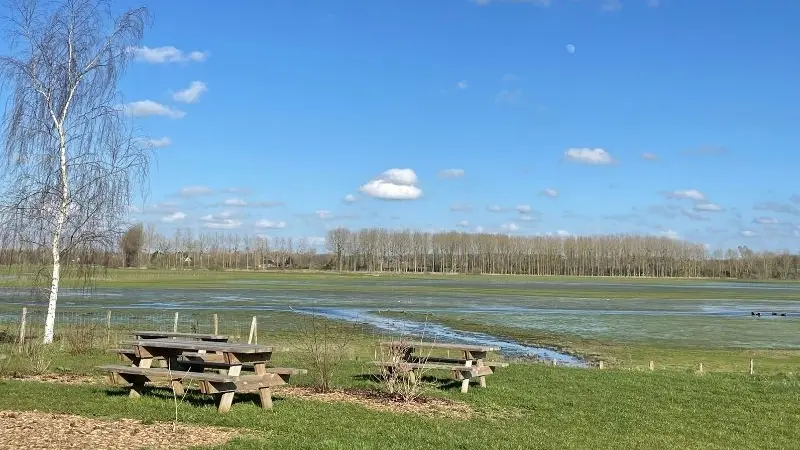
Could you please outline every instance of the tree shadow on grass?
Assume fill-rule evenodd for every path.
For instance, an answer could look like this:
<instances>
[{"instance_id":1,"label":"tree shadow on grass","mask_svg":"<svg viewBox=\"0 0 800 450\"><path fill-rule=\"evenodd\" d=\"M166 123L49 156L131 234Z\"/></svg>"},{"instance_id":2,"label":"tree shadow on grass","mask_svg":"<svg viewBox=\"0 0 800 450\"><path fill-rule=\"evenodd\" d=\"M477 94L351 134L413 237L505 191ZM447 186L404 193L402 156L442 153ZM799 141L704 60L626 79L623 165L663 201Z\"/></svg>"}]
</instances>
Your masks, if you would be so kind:
<instances>
[{"instance_id":1,"label":"tree shadow on grass","mask_svg":"<svg viewBox=\"0 0 800 450\"><path fill-rule=\"evenodd\" d=\"M438 390L443 390L443 391L459 389L460 391L461 381L448 378L437 377L430 375L424 375L421 379L422 382L434 387ZM372 382L380 385L385 382L380 374L369 373L371 374L359 374L351 376L352 380ZM471 382L472 386L475 382Z\"/></svg>"}]
</instances>

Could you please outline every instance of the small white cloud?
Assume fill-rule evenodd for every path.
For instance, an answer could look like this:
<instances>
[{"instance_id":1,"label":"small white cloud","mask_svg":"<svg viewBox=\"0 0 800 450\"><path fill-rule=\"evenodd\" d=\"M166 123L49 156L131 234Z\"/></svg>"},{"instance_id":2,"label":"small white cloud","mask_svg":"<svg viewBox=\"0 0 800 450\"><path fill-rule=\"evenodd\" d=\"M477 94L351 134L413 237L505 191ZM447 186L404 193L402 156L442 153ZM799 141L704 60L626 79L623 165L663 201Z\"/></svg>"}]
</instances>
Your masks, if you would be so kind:
<instances>
[{"instance_id":1,"label":"small white cloud","mask_svg":"<svg viewBox=\"0 0 800 450\"><path fill-rule=\"evenodd\" d=\"M569 231L564 230L557 230L555 234L558 236L563 237L568 237L572 235L568 232Z\"/></svg>"},{"instance_id":2,"label":"small white cloud","mask_svg":"<svg viewBox=\"0 0 800 450\"><path fill-rule=\"evenodd\" d=\"M357 201L357 197L355 195L351 194L347 194L343 199L342 201L347 204L351 204L356 202Z\"/></svg>"},{"instance_id":3,"label":"small white cloud","mask_svg":"<svg viewBox=\"0 0 800 450\"><path fill-rule=\"evenodd\" d=\"M462 80L456 83L457 90L458 89L462 90L468 88L468 84L466 80Z\"/></svg>"},{"instance_id":4,"label":"small white cloud","mask_svg":"<svg viewBox=\"0 0 800 450\"><path fill-rule=\"evenodd\" d=\"M264 219L257 221L254 227L265 229L282 229L286 227L286 223L283 221L275 221Z\"/></svg>"},{"instance_id":5,"label":"small white cloud","mask_svg":"<svg viewBox=\"0 0 800 450\"><path fill-rule=\"evenodd\" d=\"M487 206L487 211L495 213L504 212L506 211L506 208L496 204L491 205Z\"/></svg>"},{"instance_id":6,"label":"small white cloud","mask_svg":"<svg viewBox=\"0 0 800 450\"><path fill-rule=\"evenodd\" d=\"M696 211L715 212L719 212L724 210L721 206L713 203L699 203L694 206L694 210Z\"/></svg>"},{"instance_id":7,"label":"small white cloud","mask_svg":"<svg viewBox=\"0 0 800 450\"><path fill-rule=\"evenodd\" d=\"M755 231L751 230L742 230L741 232L740 230L740 235L744 237L754 237L758 234Z\"/></svg>"},{"instance_id":8,"label":"small white cloud","mask_svg":"<svg viewBox=\"0 0 800 450\"><path fill-rule=\"evenodd\" d=\"M160 138L152 138L147 140L146 143L149 147L156 148L163 148L169 146L172 142L169 137L164 137Z\"/></svg>"},{"instance_id":9,"label":"small white cloud","mask_svg":"<svg viewBox=\"0 0 800 450\"><path fill-rule=\"evenodd\" d=\"M476 226L474 230L477 233L483 233L485 231L484 227L480 226Z\"/></svg>"},{"instance_id":10,"label":"small white cloud","mask_svg":"<svg viewBox=\"0 0 800 450\"><path fill-rule=\"evenodd\" d=\"M644 160L650 161L654 161L658 160L658 156L656 154L648 152L646 152L641 154L641 158Z\"/></svg>"},{"instance_id":11,"label":"small white cloud","mask_svg":"<svg viewBox=\"0 0 800 450\"><path fill-rule=\"evenodd\" d=\"M520 228L515 223L511 222L510 223L506 223L501 225L501 228L506 231L513 232L518 230Z\"/></svg>"},{"instance_id":12,"label":"small white cloud","mask_svg":"<svg viewBox=\"0 0 800 450\"><path fill-rule=\"evenodd\" d=\"M516 209L519 213L524 214L529 214L532 210L531 206L526 204L516 205Z\"/></svg>"},{"instance_id":13,"label":"small white cloud","mask_svg":"<svg viewBox=\"0 0 800 450\"><path fill-rule=\"evenodd\" d=\"M185 117L186 113L182 111L172 108L150 100L144 100L142 101L137 101L125 104L121 106L123 113L129 116L134 117L164 116L175 119L179 119Z\"/></svg>"},{"instance_id":14,"label":"small white cloud","mask_svg":"<svg viewBox=\"0 0 800 450\"><path fill-rule=\"evenodd\" d=\"M555 189L551 188L548 188L543 190L543 194L547 196L547 197L554 198L559 196L559 191Z\"/></svg>"},{"instance_id":15,"label":"small white cloud","mask_svg":"<svg viewBox=\"0 0 800 450\"><path fill-rule=\"evenodd\" d=\"M601 10L608 12L612 12L620 10L622 6L621 0L604 0L601 6Z\"/></svg>"},{"instance_id":16,"label":"small white cloud","mask_svg":"<svg viewBox=\"0 0 800 450\"><path fill-rule=\"evenodd\" d=\"M761 216L753 220L754 223L756 223L768 225L778 224L780 222L777 218Z\"/></svg>"},{"instance_id":17,"label":"small white cloud","mask_svg":"<svg viewBox=\"0 0 800 450\"><path fill-rule=\"evenodd\" d=\"M662 232L661 231L660 235L669 239L676 240L680 239L680 237L679 233L673 230L667 230Z\"/></svg>"},{"instance_id":18,"label":"small white cloud","mask_svg":"<svg viewBox=\"0 0 800 450\"><path fill-rule=\"evenodd\" d=\"M470 225L468 221L464 220L457 224L458 227L463 228L468 228Z\"/></svg>"},{"instance_id":19,"label":"small white cloud","mask_svg":"<svg viewBox=\"0 0 800 450\"><path fill-rule=\"evenodd\" d=\"M330 211L326 210L318 210L314 212L318 219L325 220L330 219L334 216L333 215Z\"/></svg>"},{"instance_id":20,"label":"small white cloud","mask_svg":"<svg viewBox=\"0 0 800 450\"><path fill-rule=\"evenodd\" d=\"M522 100L523 93L523 89L518 89L512 90L504 89L499 92L495 97L495 102L501 104L513 104L517 103Z\"/></svg>"},{"instance_id":21,"label":"small white cloud","mask_svg":"<svg viewBox=\"0 0 800 450\"><path fill-rule=\"evenodd\" d=\"M201 81L192 81L186 89L173 93L172 96L173 100L183 103L195 103L200 100L200 96L208 90L207 85Z\"/></svg>"},{"instance_id":22,"label":"small white cloud","mask_svg":"<svg viewBox=\"0 0 800 450\"><path fill-rule=\"evenodd\" d=\"M186 218L186 214L182 212L175 212L173 213L163 217L162 220L164 222L170 223L184 220Z\"/></svg>"},{"instance_id":23,"label":"small white cloud","mask_svg":"<svg viewBox=\"0 0 800 450\"><path fill-rule=\"evenodd\" d=\"M238 198L230 198L223 201L223 204L227 206L247 206L247 202L245 200Z\"/></svg>"},{"instance_id":24,"label":"small white cloud","mask_svg":"<svg viewBox=\"0 0 800 450\"><path fill-rule=\"evenodd\" d=\"M465 175L465 171L462 169L445 169L441 171L438 174L440 178L457 178L462 177Z\"/></svg>"},{"instance_id":25,"label":"small white cloud","mask_svg":"<svg viewBox=\"0 0 800 450\"><path fill-rule=\"evenodd\" d=\"M360 187L360 192L371 197L388 200L414 200L420 198L424 192L417 186L418 180L416 173L411 169L400 169L395 168L387 170L377 177Z\"/></svg>"},{"instance_id":26,"label":"small white cloud","mask_svg":"<svg viewBox=\"0 0 800 450\"><path fill-rule=\"evenodd\" d=\"M609 152L602 148L570 148L564 152L564 156L569 160L573 162L592 165L608 165L616 162Z\"/></svg>"},{"instance_id":27,"label":"small white cloud","mask_svg":"<svg viewBox=\"0 0 800 450\"><path fill-rule=\"evenodd\" d=\"M207 215L200 218L203 223L203 227L210 229L230 230L239 228L242 224L242 221L233 219L234 214L229 211L224 211L216 215Z\"/></svg>"},{"instance_id":28,"label":"small white cloud","mask_svg":"<svg viewBox=\"0 0 800 450\"><path fill-rule=\"evenodd\" d=\"M208 56L207 52L193 51L187 53L173 46L167 46L151 48L146 46L140 47L132 47L128 49L134 56L134 60L153 64L183 62L202 62L206 60Z\"/></svg>"},{"instance_id":29,"label":"small white cloud","mask_svg":"<svg viewBox=\"0 0 800 450\"><path fill-rule=\"evenodd\" d=\"M502 78L501 76L501 81L504 82L516 82L521 81L521 77L517 75L512 73L504 74Z\"/></svg>"},{"instance_id":30,"label":"small white cloud","mask_svg":"<svg viewBox=\"0 0 800 450\"><path fill-rule=\"evenodd\" d=\"M185 197L191 197L211 195L214 193L212 189L208 187L204 186L188 186L180 189L180 196Z\"/></svg>"},{"instance_id":31,"label":"small white cloud","mask_svg":"<svg viewBox=\"0 0 800 450\"><path fill-rule=\"evenodd\" d=\"M705 201L706 197L703 193L698 190L694 189L689 189L687 190L679 190L673 191L667 194L667 198L678 199L687 199L699 202Z\"/></svg>"}]
</instances>

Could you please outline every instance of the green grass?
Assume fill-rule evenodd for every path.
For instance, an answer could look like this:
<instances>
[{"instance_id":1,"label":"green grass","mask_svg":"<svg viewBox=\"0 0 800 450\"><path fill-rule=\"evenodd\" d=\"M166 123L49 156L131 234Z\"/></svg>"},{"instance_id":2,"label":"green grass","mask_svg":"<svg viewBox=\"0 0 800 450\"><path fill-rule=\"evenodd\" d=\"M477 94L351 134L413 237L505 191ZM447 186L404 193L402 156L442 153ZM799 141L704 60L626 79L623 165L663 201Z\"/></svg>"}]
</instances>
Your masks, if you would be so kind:
<instances>
[{"instance_id":1,"label":"green grass","mask_svg":"<svg viewBox=\"0 0 800 450\"><path fill-rule=\"evenodd\" d=\"M284 448L337 449L495 448L506 449L539 448L569 449L574 448L666 448L685 449L772 448L779 449L795 447L800 418L796 409L800 396L797 378L714 375L701 376L671 372L646 373L555 368L543 366L515 365L489 377L487 390L474 388L464 396L453 387L440 395L469 403L478 413L469 420L375 411L356 405L276 397L274 410L265 412L254 405L254 399L241 396L228 415L217 414L209 397L190 395L179 407L180 422L235 427L253 435L218 447L228 449ZM28 382L0 381L0 409L52 411L111 419L127 417L148 421L171 421L174 413L171 395L154 390L139 400L129 400L121 388L98 386L66 386ZM350 366L345 374L352 377L361 373L360 366Z\"/></svg>"}]
</instances>

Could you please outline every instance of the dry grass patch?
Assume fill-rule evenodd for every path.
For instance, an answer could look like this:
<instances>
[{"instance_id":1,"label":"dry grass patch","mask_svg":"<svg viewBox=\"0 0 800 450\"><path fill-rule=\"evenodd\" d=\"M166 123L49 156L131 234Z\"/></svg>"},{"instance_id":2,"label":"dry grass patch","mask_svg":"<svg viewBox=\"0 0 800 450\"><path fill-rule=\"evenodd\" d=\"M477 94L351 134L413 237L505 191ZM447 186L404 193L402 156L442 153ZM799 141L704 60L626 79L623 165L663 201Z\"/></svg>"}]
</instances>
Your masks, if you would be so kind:
<instances>
[{"instance_id":1,"label":"dry grass patch","mask_svg":"<svg viewBox=\"0 0 800 450\"><path fill-rule=\"evenodd\" d=\"M102 376L93 376L70 373L49 373L45 374L35 375L30 374L22 375L14 375L7 377L0 377L0 379L4 379L18 381L27 381L73 385L87 385L103 383L104 379ZM104 377L107 383L108 377Z\"/></svg>"},{"instance_id":2,"label":"dry grass patch","mask_svg":"<svg viewBox=\"0 0 800 450\"><path fill-rule=\"evenodd\" d=\"M220 445L235 437L237 432L228 428L188 426L177 424L174 429L172 423L158 423L146 425L137 420L125 419L111 421L88 418L74 415L57 414L34 411L0 411L0 427L3 438L0 442L0 450L18 450L22 442L25 448L41 450L85 449L90 450L110 449L121 450L158 449L172 450L201 445Z\"/></svg>"},{"instance_id":3,"label":"dry grass patch","mask_svg":"<svg viewBox=\"0 0 800 450\"><path fill-rule=\"evenodd\" d=\"M470 405L463 403L445 399L428 397L420 397L410 401L404 401L394 396L378 391L362 389L352 389L334 390L326 392L321 392L313 388L294 386L283 386L275 389L275 394L281 396L308 399L331 403L338 402L357 404L373 410L403 413L411 413L429 416L465 419L471 418L475 412Z\"/></svg>"}]
</instances>

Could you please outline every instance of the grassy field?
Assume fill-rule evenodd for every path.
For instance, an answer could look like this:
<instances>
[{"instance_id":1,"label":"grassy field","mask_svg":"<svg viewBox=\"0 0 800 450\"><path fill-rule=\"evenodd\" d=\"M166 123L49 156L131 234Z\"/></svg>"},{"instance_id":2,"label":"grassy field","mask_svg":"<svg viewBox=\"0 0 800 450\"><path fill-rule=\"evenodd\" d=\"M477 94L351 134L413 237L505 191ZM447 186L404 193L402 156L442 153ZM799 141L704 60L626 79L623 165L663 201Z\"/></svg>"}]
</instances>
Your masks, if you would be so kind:
<instances>
[{"instance_id":1,"label":"grassy field","mask_svg":"<svg viewBox=\"0 0 800 450\"><path fill-rule=\"evenodd\" d=\"M261 411L250 397L242 396L227 416L217 414L209 397L191 393L178 407L178 422L233 427L242 431L242 436L220 448L312 448L316 449L421 448L681 448L792 448L796 446L800 395L799 321L742 317L671 315L625 315L629 309L684 313L700 305L792 307L797 290L773 283L749 285L703 280L533 278L529 277L313 273L181 272L124 270L107 272L93 284L114 293L110 296L62 297L56 345L46 348L34 344L41 334L42 306L29 306L31 345L21 354L14 343L19 304L0 304L0 410L32 410L62 412L106 419L133 418L147 422L174 421L175 409L171 393L157 389L135 402L127 398L123 389L96 382L80 385L23 381L18 377L99 377L93 366L116 361L106 349L128 338L132 329L150 328L171 329L173 311L157 306L126 310L114 308L111 334L104 328L105 309L148 300L168 300L180 313L180 330L210 332L212 312L219 312L220 332L246 342L250 316L256 314L259 321L259 342L277 346L276 365L312 368L307 350L309 318L291 312L258 310L259 305L342 305L406 320L435 322L459 330L485 333L529 345L558 349L605 363L605 369L581 369L518 361L488 378L488 389L472 388L466 396L441 378L426 396L454 402L471 412L458 417L378 410L344 401L300 398L277 391L274 411ZM378 392L383 387L367 375L374 372L375 342L389 336L361 326L332 322L333 334L350 337L346 359L333 378L336 389ZM513 308L534 307L558 310L558 314L521 314ZM294 377L291 384L313 386L318 373ZM466 311L464 305L512 308L507 312ZM6 287L23 286L29 281L0 277ZM605 311L597 316L577 314L588 308ZM755 375L749 376L749 358L755 359ZM213 309L192 309L203 302L213 305ZM647 369L652 359L656 370Z\"/></svg>"},{"instance_id":2,"label":"grassy field","mask_svg":"<svg viewBox=\"0 0 800 450\"><path fill-rule=\"evenodd\" d=\"M796 375L780 374L708 373L702 375L684 370L607 370L554 367L542 364L515 363L488 378L488 389L472 388L466 396L441 378L427 396L462 403L468 412L456 417L378 410L346 402L295 398L276 391L275 410L266 412L258 408L253 397L239 396L228 415L219 415L210 397L191 393L178 405L178 422L233 427L242 431L242 436L217 449L297 448L326 449L498 448L503 449L544 448L673 448L677 449L790 448L795 445L800 418L796 406L800 400L800 379ZM34 410L67 413L106 419L133 418L146 422L173 421L176 414L172 394L156 388L137 401L129 400L124 389L101 383L74 385L5 379L0 379L0 410ZM350 332L351 344L347 359L333 377L337 388L380 391L381 385L369 378L374 345L380 336L350 325L335 323L336 330ZM273 320L264 323L258 342L270 342L282 348L275 356L276 365L308 368L308 361L303 352L304 331L288 313L273 315ZM100 335L95 349L72 355L66 329L62 329L59 344L33 358L52 358L48 372L63 375L99 375L92 366L113 361L115 356L106 352ZM11 355L0 361L0 375L31 375L31 355L17 355L11 344L0 345L0 354ZM293 386L314 384L314 372L292 380ZM121 340L129 330L118 329L115 333Z\"/></svg>"}]
</instances>

